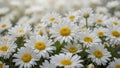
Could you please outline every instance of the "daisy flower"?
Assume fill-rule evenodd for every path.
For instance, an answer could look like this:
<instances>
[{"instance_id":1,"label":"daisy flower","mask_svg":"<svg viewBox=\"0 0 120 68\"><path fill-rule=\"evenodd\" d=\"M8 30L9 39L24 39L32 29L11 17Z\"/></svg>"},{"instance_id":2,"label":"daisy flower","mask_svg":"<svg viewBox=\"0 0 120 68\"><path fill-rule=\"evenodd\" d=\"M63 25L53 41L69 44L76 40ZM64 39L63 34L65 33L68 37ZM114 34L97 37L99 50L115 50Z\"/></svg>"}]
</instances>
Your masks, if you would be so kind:
<instances>
[{"instance_id":1,"label":"daisy flower","mask_svg":"<svg viewBox=\"0 0 120 68\"><path fill-rule=\"evenodd\" d=\"M34 62L39 60L36 53L31 49L33 48L27 47L21 47L20 50L19 48L17 53L12 56L16 58L13 59L13 62L15 62L15 66L19 66L19 68L30 68L35 65L36 65L36 62Z\"/></svg>"},{"instance_id":2,"label":"daisy flower","mask_svg":"<svg viewBox=\"0 0 120 68\"><path fill-rule=\"evenodd\" d=\"M34 26L35 27L34 30L38 30L45 29L47 26L47 24L43 23L39 23Z\"/></svg>"},{"instance_id":3,"label":"daisy flower","mask_svg":"<svg viewBox=\"0 0 120 68\"><path fill-rule=\"evenodd\" d=\"M98 14L107 14L108 13L108 9L105 7L96 7L95 13L96 12Z\"/></svg>"},{"instance_id":4,"label":"daisy flower","mask_svg":"<svg viewBox=\"0 0 120 68\"><path fill-rule=\"evenodd\" d=\"M34 50L35 54L36 52L39 58L41 57L41 56L45 58L45 57L48 58L49 57L49 53L47 52L53 52L51 51L56 49L54 48L56 47L52 46L53 44L52 40L48 39L48 37L47 36L43 36L38 35L34 36L31 36L29 40L26 41L28 42L24 45L27 47L30 47Z\"/></svg>"},{"instance_id":5,"label":"daisy flower","mask_svg":"<svg viewBox=\"0 0 120 68\"><path fill-rule=\"evenodd\" d=\"M114 61L110 62L108 66L106 67L109 68L120 68L120 59L115 58Z\"/></svg>"},{"instance_id":6,"label":"daisy flower","mask_svg":"<svg viewBox=\"0 0 120 68\"><path fill-rule=\"evenodd\" d=\"M78 18L80 17L78 13L79 12L70 12L67 14L66 15L65 19L66 19L75 23L78 22Z\"/></svg>"},{"instance_id":7,"label":"daisy flower","mask_svg":"<svg viewBox=\"0 0 120 68\"><path fill-rule=\"evenodd\" d=\"M119 26L111 26L111 28L110 26L106 32L107 34L107 40L110 40L110 42L112 45L119 44L120 44L120 30Z\"/></svg>"},{"instance_id":8,"label":"daisy flower","mask_svg":"<svg viewBox=\"0 0 120 68\"><path fill-rule=\"evenodd\" d=\"M26 35L30 32L31 28L30 25L23 25L25 26L21 25L16 25L16 26L11 28L11 30L10 28L8 32L11 36L12 35L16 37L20 37Z\"/></svg>"},{"instance_id":9,"label":"daisy flower","mask_svg":"<svg viewBox=\"0 0 120 68\"><path fill-rule=\"evenodd\" d=\"M107 29L102 27L98 28L95 28L93 32L96 33L97 36L100 37L107 36L107 32L106 34Z\"/></svg>"},{"instance_id":10,"label":"daisy flower","mask_svg":"<svg viewBox=\"0 0 120 68\"><path fill-rule=\"evenodd\" d=\"M69 43L65 46L64 47L63 49L62 47L62 52L67 53L72 53L73 54L81 52L81 48L80 44L75 43L71 44L73 43Z\"/></svg>"},{"instance_id":11,"label":"daisy flower","mask_svg":"<svg viewBox=\"0 0 120 68\"><path fill-rule=\"evenodd\" d=\"M17 46L13 41L9 41L7 42L0 42L0 57L4 57L5 59L10 57L10 56L14 51L15 53L15 51L17 47Z\"/></svg>"},{"instance_id":12,"label":"daisy flower","mask_svg":"<svg viewBox=\"0 0 120 68\"><path fill-rule=\"evenodd\" d=\"M85 44L82 44L86 46L88 47L92 45L93 44L97 44L101 42L101 41L96 34L89 30L84 31L86 32L81 32L80 35L80 40L79 41Z\"/></svg>"},{"instance_id":13,"label":"daisy flower","mask_svg":"<svg viewBox=\"0 0 120 68\"><path fill-rule=\"evenodd\" d=\"M55 38L54 42L55 41L59 41L62 45L63 42L67 42L70 43L70 41L75 40L77 39L73 37L75 37L75 34L76 36L79 30L79 27L73 23L72 22L68 22L64 21L62 22L61 22L57 24L53 24L53 26L50 30L51 38ZM73 27L74 27L74 28L73 29Z\"/></svg>"},{"instance_id":14,"label":"daisy flower","mask_svg":"<svg viewBox=\"0 0 120 68\"><path fill-rule=\"evenodd\" d=\"M48 61L46 59L44 63L41 64L43 65L40 65L40 68L56 68L56 66Z\"/></svg>"},{"instance_id":15,"label":"daisy flower","mask_svg":"<svg viewBox=\"0 0 120 68\"><path fill-rule=\"evenodd\" d=\"M107 20L107 16L101 14L92 15L95 17L93 17L94 19L95 24L101 25L105 25L107 23L105 21Z\"/></svg>"},{"instance_id":16,"label":"daisy flower","mask_svg":"<svg viewBox=\"0 0 120 68\"><path fill-rule=\"evenodd\" d=\"M0 36L0 41L5 42L12 42L16 41L16 38L14 36L8 35L4 35L6 36Z\"/></svg>"},{"instance_id":17,"label":"daisy flower","mask_svg":"<svg viewBox=\"0 0 120 68\"><path fill-rule=\"evenodd\" d=\"M81 17L84 18L89 18L92 14L93 12L91 8L82 8L79 12Z\"/></svg>"},{"instance_id":18,"label":"daisy flower","mask_svg":"<svg viewBox=\"0 0 120 68\"><path fill-rule=\"evenodd\" d=\"M51 13L49 13L44 16L41 20L41 22L48 23L46 24L55 23L59 23L60 19L61 21L61 16L57 13L53 12Z\"/></svg>"},{"instance_id":19,"label":"daisy flower","mask_svg":"<svg viewBox=\"0 0 120 68\"><path fill-rule=\"evenodd\" d=\"M104 45L100 44L94 44L94 45L90 47L87 51L89 53L88 58L92 58L90 59L98 65L106 65L106 64L110 59L111 55L109 51L106 51L108 50L104 48Z\"/></svg>"},{"instance_id":20,"label":"daisy flower","mask_svg":"<svg viewBox=\"0 0 120 68\"><path fill-rule=\"evenodd\" d=\"M47 24L41 23L43 24L39 24L35 25L34 31L33 34L43 36L43 35L47 35Z\"/></svg>"},{"instance_id":21,"label":"daisy flower","mask_svg":"<svg viewBox=\"0 0 120 68\"><path fill-rule=\"evenodd\" d=\"M17 23L19 25L28 25L28 23L27 23L29 19L29 17L28 16L24 16L20 18Z\"/></svg>"},{"instance_id":22,"label":"daisy flower","mask_svg":"<svg viewBox=\"0 0 120 68\"><path fill-rule=\"evenodd\" d=\"M4 63L0 61L0 67L3 68L9 68L9 65L7 65Z\"/></svg>"},{"instance_id":23,"label":"daisy flower","mask_svg":"<svg viewBox=\"0 0 120 68\"><path fill-rule=\"evenodd\" d=\"M111 18L106 21L106 24L108 28L112 26L120 26L120 20L118 18L114 17Z\"/></svg>"},{"instance_id":24,"label":"daisy flower","mask_svg":"<svg viewBox=\"0 0 120 68\"><path fill-rule=\"evenodd\" d=\"M4 31L6 29L10 28L12 25L10 21L8 20L6 20L2 21L4 20L0 21L0 32Z\"/></svg>"},{"instance_id":25,"label":"daisy flower","mask_svg":"<svg viewBox=\"0 0 120 68\"><path fill-rule=\"evenodd\" d=\"M33 33L33 35L38 35L43 36L47 35L47 30L45 29L41 29L39 30L35 30Z\"/></svg>"},{"instance_id":26,"label":"daisy flower","mask_svg":"<svg viewBox=\"0 0 120 68\"><path fill-rule=\"evenodd\" d=\"M77 55L73 55L69 53L63 54L64 53L57 55L51 57L51 63L55 64L57 66L67 68L75 68L77 67L80 68L84 66L81 64L82 60L80 59L81 57Z\"/></svg>"}]
</instances>

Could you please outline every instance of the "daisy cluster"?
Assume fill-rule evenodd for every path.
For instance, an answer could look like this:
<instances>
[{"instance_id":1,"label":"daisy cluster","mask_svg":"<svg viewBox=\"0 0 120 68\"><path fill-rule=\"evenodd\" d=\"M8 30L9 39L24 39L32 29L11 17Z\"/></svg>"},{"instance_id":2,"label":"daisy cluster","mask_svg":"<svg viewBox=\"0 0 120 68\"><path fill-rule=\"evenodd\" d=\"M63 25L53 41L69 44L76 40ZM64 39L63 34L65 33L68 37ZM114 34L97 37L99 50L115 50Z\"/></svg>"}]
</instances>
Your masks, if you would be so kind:
<instances>
[{"instance_id":1,"label":"daisy cluster","mask_svg":"<svg viewBox=\"0 0 120 68\"><path fill-rule=\"evenodd\" d=\"M108 0L53 0L0 0L0 6L2 6L2 8L0 8L0 68L103 68L120 68L120 10L119 5L120 7L120 2L116 0L112 1L113 0L106 1Z\"/></svg>"}]
</instances>

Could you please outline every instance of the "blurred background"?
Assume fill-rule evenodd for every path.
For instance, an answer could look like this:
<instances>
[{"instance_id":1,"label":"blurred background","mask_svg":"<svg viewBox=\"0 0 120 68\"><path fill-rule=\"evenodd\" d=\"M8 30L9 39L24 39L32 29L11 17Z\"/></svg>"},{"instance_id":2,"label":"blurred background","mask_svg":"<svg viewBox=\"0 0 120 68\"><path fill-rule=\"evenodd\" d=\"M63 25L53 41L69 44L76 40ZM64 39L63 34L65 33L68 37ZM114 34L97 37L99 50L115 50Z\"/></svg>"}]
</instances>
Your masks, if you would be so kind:
<instances>
[{"instance_id":1,"label":"blurred background","mask_svg":"<svg viewBox=\"0 0 120 68\"><path fill-rule=\"evenodd\" d=\"M89 7L91 8L97 12L98 13L113 15L118 17L119 19L120 17L120 0L0 0L0 13L1 19L4 19L6 17L10 17L12 19L16 18L23 15L27 15L31 16L35 15L39 15L39 17L40 17L49 12L53 12L53 11L57 12L61 14L64 12L68 13L66 12L81 10L79 9ZM110 12L111 14L108 13Z\"/></svg>"}]
</instances>

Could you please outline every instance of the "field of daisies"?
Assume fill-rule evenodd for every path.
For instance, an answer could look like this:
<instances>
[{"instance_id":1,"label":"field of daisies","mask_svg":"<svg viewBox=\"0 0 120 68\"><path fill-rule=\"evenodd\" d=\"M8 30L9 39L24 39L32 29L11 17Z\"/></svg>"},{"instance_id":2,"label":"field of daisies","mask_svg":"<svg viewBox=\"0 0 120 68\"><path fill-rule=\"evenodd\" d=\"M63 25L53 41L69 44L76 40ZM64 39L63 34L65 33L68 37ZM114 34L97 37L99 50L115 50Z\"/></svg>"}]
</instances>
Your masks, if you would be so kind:
<instances>
[{"instance_id":1,"label":"field of daisies","mask_svg":"<svg viewBox=\"0 0 120 68\"><path fill-rule=\"evenodd\" d=\"M120 68L120 0L0 0L0 68Z\"/></svg>"}]
</instances>

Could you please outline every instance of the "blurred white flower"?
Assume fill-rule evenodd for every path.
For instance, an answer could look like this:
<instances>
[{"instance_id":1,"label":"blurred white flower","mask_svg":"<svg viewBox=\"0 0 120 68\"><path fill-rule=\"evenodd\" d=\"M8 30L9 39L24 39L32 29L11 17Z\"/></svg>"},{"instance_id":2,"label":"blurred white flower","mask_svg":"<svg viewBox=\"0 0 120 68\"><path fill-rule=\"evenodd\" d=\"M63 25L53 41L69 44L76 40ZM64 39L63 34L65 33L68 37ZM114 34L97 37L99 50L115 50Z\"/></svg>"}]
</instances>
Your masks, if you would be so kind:
<instances>
[{"instance_id":1,"label":"blurred white flower","mask_svg":"<svg viewBox=\"0 0 120 68\"><path fill-rule=\"evenodd\" d=\"M118 2L120 1L114 0L116 1L111 1L107 3L107 7L110 8L114 8L118 7L120 3Z\"/></svg>"},{"instance_id":2,"label":"blurred white flower","mask_svg":"<svg viewBox=\"0 0 120 68\"><path fill-rule=\"evenodd\" d=\"M7 14L10 10L8 7L2 7L4 8L0 8L0 16L3 15Z\"/></svg>"}]
</instances>

